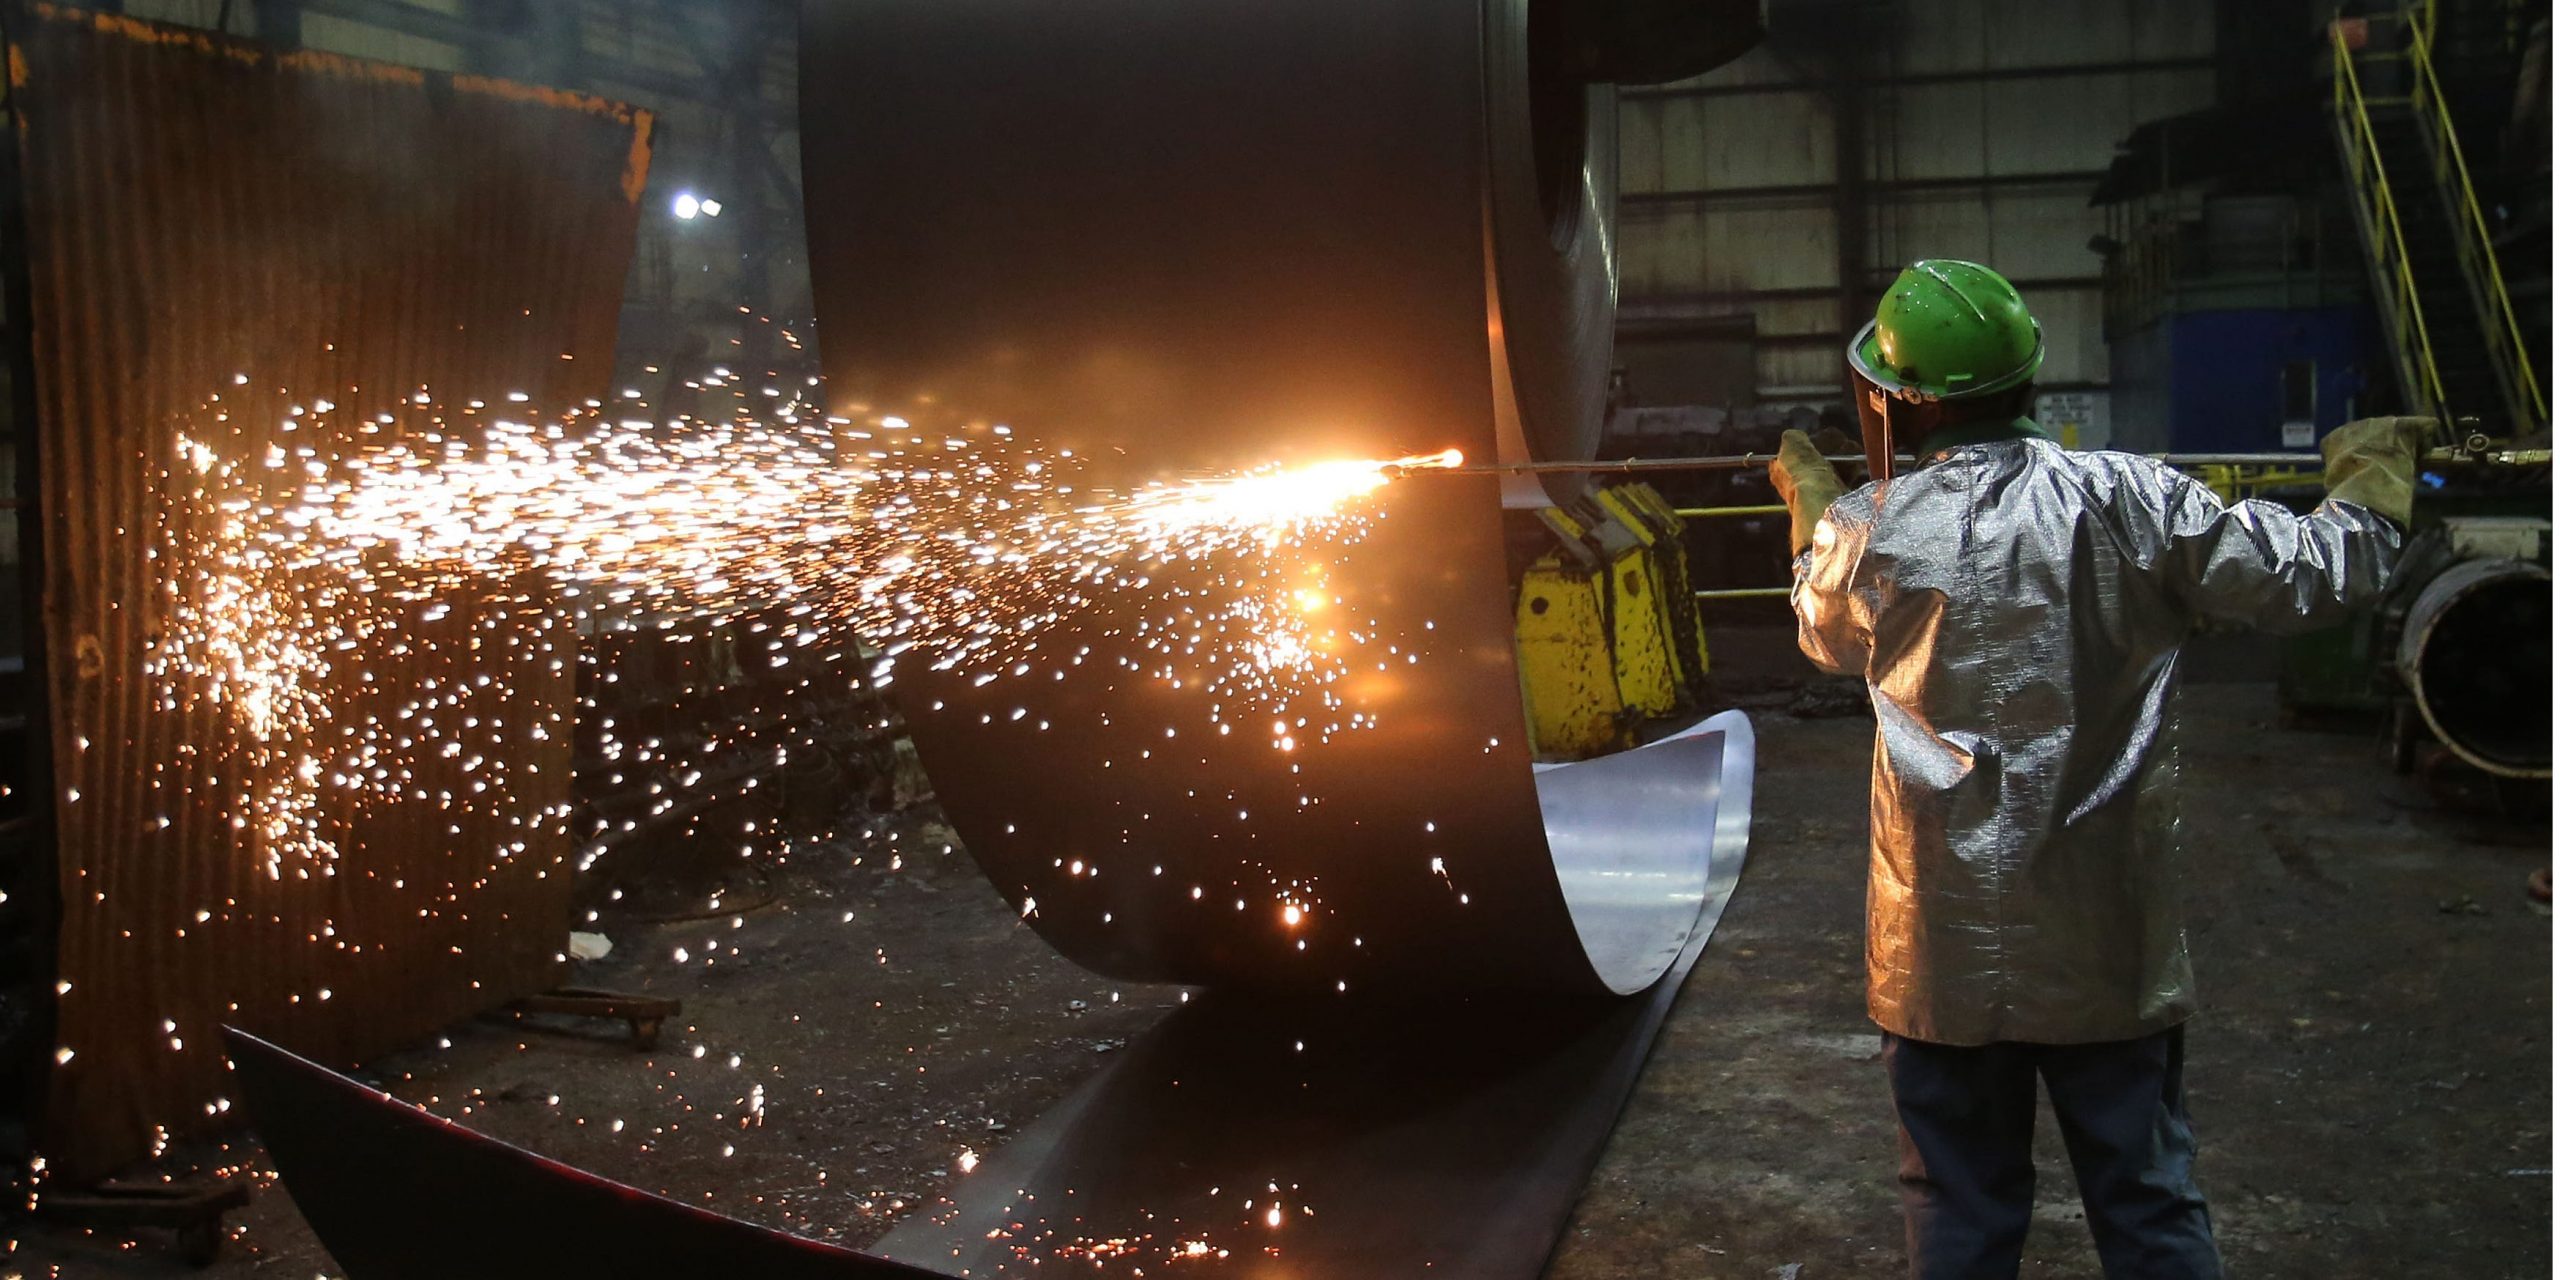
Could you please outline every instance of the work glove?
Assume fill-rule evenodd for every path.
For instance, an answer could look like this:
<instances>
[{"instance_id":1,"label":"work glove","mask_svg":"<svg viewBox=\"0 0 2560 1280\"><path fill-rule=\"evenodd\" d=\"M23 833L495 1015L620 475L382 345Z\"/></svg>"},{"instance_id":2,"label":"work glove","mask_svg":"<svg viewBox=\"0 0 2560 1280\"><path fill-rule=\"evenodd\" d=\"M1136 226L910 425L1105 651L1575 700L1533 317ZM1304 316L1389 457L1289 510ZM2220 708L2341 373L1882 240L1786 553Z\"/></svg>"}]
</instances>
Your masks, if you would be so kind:
<instances>
[{"instance_id":1,"label":"work glove","mask_svg":"<svg viewBox=\"0 0 2560 1280\"><path fill-rule=\"evenodd\" d=\"M1813 543L1814 533L1824 512L1847 489L1836 471L1803 431L1790 429L1782 434L1779 451L1768 469L1771 481L1792 515L1791 554L1800 554Z\"/></svg>"},{"instance_id":2,"label":"work glove","mask_svg":"<svg viewBox=\"0 0 2560 1280\"><path fill-rule=\"evenodd\" d=\"M2406 528L2411 518L2416 469L2420 455L2437 425L2433 418L2403 416L2362 419L2342 425L2321 440L2325 483L2330 499L2362 506Z\"/></svg>"}]
</instances>

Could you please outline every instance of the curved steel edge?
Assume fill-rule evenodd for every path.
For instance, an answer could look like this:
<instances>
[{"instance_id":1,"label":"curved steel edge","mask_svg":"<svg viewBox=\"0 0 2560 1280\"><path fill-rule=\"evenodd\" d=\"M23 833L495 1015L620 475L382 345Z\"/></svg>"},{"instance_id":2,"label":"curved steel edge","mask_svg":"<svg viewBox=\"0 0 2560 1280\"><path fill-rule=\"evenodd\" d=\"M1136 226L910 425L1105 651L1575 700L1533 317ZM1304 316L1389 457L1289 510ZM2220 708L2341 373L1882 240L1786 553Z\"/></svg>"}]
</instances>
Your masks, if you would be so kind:
<instances>
[{"instance_id":1,"label":"curved steel edge","mask_svg":"<svg viewBox=\"0 0 2560 1280\"><path fill-rule=\"evenodd\" d=\"M1747 829L1753 741L1748 721L1738 712L1725 712L1635 749L1577 762L1533 766L1545 838L1573 925L1593 969L1617 995L1631 995L1652 985L1678 963L1695 935L1710 930L1738 871ZM1739 787L1739 826L1727 822L1729 794Z\"/></svg>"},{"instance_id":2,"label":"curved steel edge","mask_svg":"<svg viewBox=\"0 0 2560 1280\"><path fill-rule=\"evenodd\" d=\"M1610 777L1619 809L1657 808L1656 818L1683 817L1710 842L1704 895L1669 965L1649 988L1626 997L1478 991L1284 999L1250 991L1214 989L1178 1010L999 1149L935 1205L906 1219L874 1248L884 1255L972 1277L1048 1274L1068 1262L1079 1275L1210 1274L1254 1280L1364 1280L1437 1274L1479 1280L1536 1280L1634 1088L1655 1039L1738 883L1747 849L1756 750L1749 721L1729 711L1634 752L1540 770L1542 792L1563 776ZM1285 1218L1276 1228L1263 1216L1276 1198Z\"/></svg>"},{"instance_id":3,"label":"curved steel edge","mask_svg":"<svg viewBox=\"0 0 2560 1280\"><path fill-rule=\"evenodd\" d=\"M350 1280L551 1280L584 1275L632 1280L716 1276L787 1280L931 1277L932 1272L768 1229L622 1185L474 1132L232 1027L222 1033L256 1127L300 1212Z\"/></svg>"}]
</instances>

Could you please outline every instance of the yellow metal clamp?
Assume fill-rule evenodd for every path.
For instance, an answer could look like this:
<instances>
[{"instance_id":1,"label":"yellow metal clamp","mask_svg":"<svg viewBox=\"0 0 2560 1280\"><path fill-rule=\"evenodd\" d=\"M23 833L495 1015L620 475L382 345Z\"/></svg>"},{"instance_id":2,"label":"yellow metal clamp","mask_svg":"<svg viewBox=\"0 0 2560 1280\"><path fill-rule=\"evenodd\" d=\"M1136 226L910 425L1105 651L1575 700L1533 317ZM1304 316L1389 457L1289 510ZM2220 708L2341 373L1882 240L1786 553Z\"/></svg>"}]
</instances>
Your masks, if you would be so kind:
<instances>
[{"instance_id":1,"label":"yellow metal clamp","mask_svg":"<svg viewBox=\"0 0 2560 1280\"><path fill-rule=\"evenodd\" d=\"M1711 661L1694 595L1686 545L1682 536L1683 520L1675 508L1648 483L1625 483L1608 490L1657 532L1654 549L1661 578L1660 599L1668 620L1675 659L1683 686L1694 696L1705 696Z\"/></svg>"},{"instance_id":2,"label":"yellow metal clamp","mask_svg":"<svg viewBox=\"0 0 2560 1280\"><path fill-rule=\"evenodd\" d=\"M1690 587L1679 516L1649 485L1625 484L1600 488L1566 508L1544 508L1538 513L1560 546L1531 565L1522 578L1515 606L1515 645L1534 751L1540 758L1582 758L1626 745L1636 722L1673 713L1703 692L1708 656Z\"/></svg>"},{"instance_id":3,"label":"yellow metal clamp","mask_svg":"<svg viewBox=\"0 0 2560 1280\"><path fill-rule=\"evenodd\" d=\"M1570 568L1552 554L1535 562L1523 579L1515 615L1515 644L1533 752L1543 758L1584 759L1627 744L1628 721L1613 664L1603 585L1597 570Z\"/></svg>"},{"instance_id":4,"label":"yellow metal clamp","mask_svg":"<svg viewBox=\"0 0 2560 1280\"><path fill-rule=\"evenodd\" d=\"M1675 509L1675 514L1684 519L1717 518L1732 518L1787 514L1788 508L1783 504L1763 504L1722 507L1691 507Z\"/></svg>"}]
</instances>

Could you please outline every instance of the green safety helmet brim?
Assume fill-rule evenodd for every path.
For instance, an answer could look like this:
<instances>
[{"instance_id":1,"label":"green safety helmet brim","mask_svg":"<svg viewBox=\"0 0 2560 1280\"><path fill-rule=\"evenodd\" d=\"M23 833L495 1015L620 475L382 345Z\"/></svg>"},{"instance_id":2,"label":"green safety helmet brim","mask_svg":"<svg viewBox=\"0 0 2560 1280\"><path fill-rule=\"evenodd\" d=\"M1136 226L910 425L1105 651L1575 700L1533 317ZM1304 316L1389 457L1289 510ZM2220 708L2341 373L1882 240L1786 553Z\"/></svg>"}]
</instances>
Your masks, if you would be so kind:
<instances>
[{"instance_id":1,"label":"green safety helmet brim","mask_svg":"<svg viewBox=\"0 0 2560 1280\"><path fill-rule=\"evenodd\" d=\"M1848 346L1847 359L1857 375L1897 398L1917 403L1968 400L2008 390L2031 380L2040 368L2045 350L2040 327L2010 283L1987 267L1955 259L1922 260L1903 271L1878 304L1876 318L1863 327Z\"/></svg>"}]
</instances>

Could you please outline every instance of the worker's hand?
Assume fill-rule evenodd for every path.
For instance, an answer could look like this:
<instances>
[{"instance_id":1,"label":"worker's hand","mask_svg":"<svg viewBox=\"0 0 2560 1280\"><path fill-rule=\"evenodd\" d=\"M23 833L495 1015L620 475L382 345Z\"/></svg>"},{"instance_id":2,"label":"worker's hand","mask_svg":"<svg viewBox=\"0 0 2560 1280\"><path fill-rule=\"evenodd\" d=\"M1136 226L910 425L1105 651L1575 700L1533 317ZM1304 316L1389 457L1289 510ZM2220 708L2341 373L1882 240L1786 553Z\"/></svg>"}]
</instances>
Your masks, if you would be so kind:
<instances>
[{"instance_id":1,"label":"worker's hand","mask_svg":"<svg viewBox=\"0 0 2560 1280\"><path fill-rule=\"evenodd\" d=\"M1791 553L1800 553L1810 546L1822 515L1846 488L1836 471L1803 431L1790 430L1783 433L1778 454L1769 467L1770 480L1791 512Z\"/></svg>"},{"instance_id":2,"label":"worker's hand","mask_svg":"<svg viewBox=\"0 0 2560 1280\"><path fill-rule=\"evenodd\" d=\"M2418 458L2438 425L2433 418L2403 416L2364 419L2341 425L2320 442L2325 465L2324 480L2331 499L2363 506L2405 527L2410 523Z\"/></svg>"}]
</instances>

